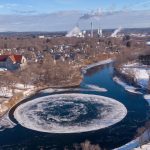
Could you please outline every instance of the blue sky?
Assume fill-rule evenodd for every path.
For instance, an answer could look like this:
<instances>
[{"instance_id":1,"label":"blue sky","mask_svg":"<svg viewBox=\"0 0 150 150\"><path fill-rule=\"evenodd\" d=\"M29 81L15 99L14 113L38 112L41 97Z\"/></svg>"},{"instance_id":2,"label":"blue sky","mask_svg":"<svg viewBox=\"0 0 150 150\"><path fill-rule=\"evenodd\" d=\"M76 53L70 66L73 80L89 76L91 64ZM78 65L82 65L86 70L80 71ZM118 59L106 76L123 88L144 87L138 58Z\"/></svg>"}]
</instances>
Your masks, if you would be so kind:
<instances>
[{"instance_id":1,"label":"blue sky","mask_svg":"<svg viewBox=\"0 0 150 150\"><path fill-rule=\"evenodd\" d=\"M11 14L13 13L28 14L26 13L30 14L37 13L35 14L46 13L50 13L59 11L74 10L81 10L88 11L99 8L100 9L103 11L108 11L127 10L149 10L150 8L150 0L0 0L0 14Z\"/></svg>"},{"instance_id":2,"label":"blue sky","mask_svg":"<svg viewBox=\"0 0 150 150\"><path fill-rule=\"evenodd\" d=\"M117 28L121 26L123 28L137 28L150 27L150 0L0 0L0 32L7 31L68 31L71 29L78 23L82 30L90 28L91 19L92 19L94 27L96 30L99 26L104 29L109 28Z\"/></svg>"}]
</instances>

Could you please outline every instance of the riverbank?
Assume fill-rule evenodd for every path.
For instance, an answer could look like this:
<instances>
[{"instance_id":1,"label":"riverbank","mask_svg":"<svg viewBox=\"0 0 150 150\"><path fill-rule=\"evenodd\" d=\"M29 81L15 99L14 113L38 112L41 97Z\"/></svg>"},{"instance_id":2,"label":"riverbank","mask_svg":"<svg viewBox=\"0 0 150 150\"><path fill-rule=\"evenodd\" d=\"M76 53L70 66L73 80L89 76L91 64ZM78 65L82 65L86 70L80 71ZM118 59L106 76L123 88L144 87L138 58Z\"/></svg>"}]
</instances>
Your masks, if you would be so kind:
<instances>
[{"instance_id":1,"label":"riverbank","mask_svg":"<svg viewBox=\"0 0 150 150\"><path fill-rule=\"evenodd\" d=\"M25 90L22 92L17 93L12 96L9 100L5 101L1 104L0 105L0 118L1 118L13 107L20 102L27 98L32 96L38 92L42 90L44 90L50 88L56 89L59 88L71 88L79 86L80 85L79 83L81 82L78 82L78 85L77 83L73 84L73 83L69 85L65 86L50 86L52 87L47 86L39 87L34 87L27 90Z\"/></svg>"},{"instance_id":2,"label":"riverbank","mask_svg":"<svg viewBox=\"0 0 150 150\"><path fill-rule=\"evenodd\" d=\"M119 76L114 77L114 81L118 84L120 85L127 91L134 94L139 94L143 95L144 98L150 107L150 94L146 94L145 96L145 92L149 90L149 85L150 69L148 66L139 64L140 63L130 63L132 64L127 64L121 65L118 69L117 67L117 71L119 71ZM144 149L141 147L145 147L149 149L150 149L150 144L149 129L148 128L142 135L136 139L118 148L114 149L115 150L136 150L140 150ZM141 140L142 138L142 142L141 144ZM141 146L142 145L144 146Z\"/></svg>"},{"instance_id":3,"label":"riverbank","mask_svg":"<svg viewBox=\"0 0 150 150\"><path fill-rule=\"evenodd\" d=\"M141 136L130 142L118 148L117 148L113 150L149 150L150 148L150 141L149 143L150 138L149 134L149 130L146 130ZM143 148L145 147L148 149Z\"/></svg>"},{"instance_id":4,"label":"riverbank","mask_svg":"<svg viewBox=\"0 0 150 150\"><path fill-rule=\"evenodd\" d=\"M60 84L59 82L59 85L43 86L38 87L32 86L26 90L22 88L22 92L19 92L13 95L9 100L5 101L4 102L0 104L0 116L1 118L14 106L18 103L27 98L42 90L44 90L50 88L54 89L61 88L74 88L79 86L83 78L83 76L80 72L80 77L79 75L75 78L69 81L60 82L62 83ZM85 64L81 67L82 69L87 70L91 68L95 67L99 65L102 65L107 64L112 62L113 60L109 58L110 59L108 59L92 64L86 66Z\"/></svg>"},{"instance_id":5,"label":"riverbank","mask_svg":"<svg viewBox=\"0 0 150 150\"><path fill-rule=\"evenodd\" d=\"M83 73L86 73L87 71L88 70L94 67L95 67L106 64L112 63L114 60L110 58L109 59L100 61L99 62L88 65L85 67L84 67L81 69Z\"/></svg>"},{"instance_id":6,"label":"riverbank","mask_svg":"<svg viewBox=\"0 0 150 150\"><path fill-rule=\"evenodd\" d=\"M84 85L88 85L91 84L101 87L106 87L104 88L108 89L108 92L104 93L105 96L105 94L109 96L110 96L109 93L114 91L115 89L115 84L112 80L112 75L113 75L112 73L113 65L111 64L109 65L104 66L106 67L101 67L103 68L102 70L100 69L96 72L93 73L93 77L90 76L90 81L91 82L87 81L87 77L88 79L89 77L87 73L84 77L84 82L83 80ZM129 132L128 131L130 130L121 131L123 130L118 131L117 129L119 135L120 132L121 134L120 138L121 137L125 135L127 135L123 133ZM39 96L44 96L48 95L49 92L47 92L43 94L41 92L37 94L37 98ZM121 95L121 97L117 95L120 93L120 91L118 94L114 95L117 98L115 99L121 100L123 99ZM101 133L96 137L95 138L95 133L92 138L92 139L96 140L98 140L98 139L101 134ZM12 114L8 116L13 120L13 116L14 118L12 111L13 113L13 108L11 112L11 113L8 114ZM101 93L93 92L84 92L87 93L96 94L101 95ZM133 103L132 99L129 98L127 101L132 104ZM123 90L117 86L116 85L116 90L121 91ZM20 125L18 125L12 130L15 130L17 133L18 127ZM130 127L132 128L131 126L133 126L137 123L133 124L135 123L132 124L131 122L131 125L129 125L129 129ZM127 93L123 91L123 95L126 94L130 97ZM80 87L84 89L84 86L83 85ZM95 78L95 74L97 74L97 78ZM139 112L137 111L136 110L139 110L137 109L135 109L135 113L136 112ZM97 83L97 84L94 83L95 79ZM105 143L105 139L108 140L105 138L103 138L103 139ZM134 96L131 96L131 98L133 98L134 100ZM130 137L132 136L130 136L127 138L131 139ZM113 137L114 134L110 135ZM137 108L138 108L138 104L137 103ZM24 130L23 128L20 130ZM122 139L118 140L118 143L120 140ZM103 145L102 143L99 145ZM100 67L99 67L97 68L102 68ZM110 85L114 84L113 85L113 86ZM64 93L69 93L67 92L66 92ZM139 109L140 113L141 111ZM137 113L135 114L140 114L138 113ZM71 91L70 89L70 91L69 94ZM58 94L60 93L59 91ZM135 134L134 132L133 135ZM93 142L92 140L90 141ZM106 142L105 144L107 145ZM109 74L110 72L111 74ZM90 86L91 89L91 85ZM57 93L56 91L55 93ZM75 93L77 93L76 91ZM141 104L140 106L142 106ZM104 70L106 71L103 71ZM108 81L110 82L107 82ZM88 87L89 89L89 86ZM112 87L114 88L111 88ZM52 92L53 94L53 91ZM136 101L136 98L135 99ZM128 123L127 124L128 126ZM116 139L117 141L117 138Z\"/></svg>"},{"instance_id":7,"label":"riverbank","mask_svg":"<svg viewBox=\"0 0 150 150\"><path fill-rule=\"evenodd\" d=\"M149 66L143 65L137 62L131 62L127 64L123 64L115 68L116 72L116 75L119 76L125 80L128 84L133 85L137 87L139 87L143 89L148 90L149 86L150 69Z\"/></svg>"}]
</instances>

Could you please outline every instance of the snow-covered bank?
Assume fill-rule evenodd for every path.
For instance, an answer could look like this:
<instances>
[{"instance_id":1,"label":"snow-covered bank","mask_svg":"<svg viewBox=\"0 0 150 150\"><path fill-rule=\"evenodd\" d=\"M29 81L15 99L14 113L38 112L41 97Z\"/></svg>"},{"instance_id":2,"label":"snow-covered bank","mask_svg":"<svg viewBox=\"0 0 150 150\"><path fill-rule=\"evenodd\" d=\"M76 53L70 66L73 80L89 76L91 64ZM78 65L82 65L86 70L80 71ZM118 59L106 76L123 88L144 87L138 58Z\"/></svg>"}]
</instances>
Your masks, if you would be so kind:
<instances>
[{"instance_id":1,"label":"snow-covered bank","mask_svg":"<svg viewBox=\"0 0 150 150\"><path fill-rule=\"evenodd\" d=\"M133 149L136 150L150 150L150 143L146 143L148 144L145 144L140 147Z\"/></svg>"},{"instance_id":2,"label":"snow-covered bank","mask_svg":"<svg viewBox=\"0 0 150 150\"><path fill-rule=\"evenodd\" d=\"M58 89L50 88L40 91L40 93L47 93L51 94L52 93L63 92L72 91L73 92L84 91L82 92L86 91L90 91L103 92L107 92L108 90L107 89L94 85L88 84L83 87L81 88L63 88L65 89L61 88L63 89Z\"/></svg>"},{"instance_id":3,"label":"snow-covered bank","mask_svg":"<svg viewBox=\"0 0 150 150\"><path fill-rule=\"evenodd\" d=\"M3 116L1 119L5 119L5 115L3 115L7 112L15 105L19 102L23 100L40 90L42 88L38 88L38 89L31 85L25 85L18 83L13 87L13 90L5 87L1 90L0 95L0 96L4 97L8 97L8 99L1 99L0 102L0 115ZM106 92L107 90L103 88L98 87L93 85L88 85L87 88L75 88L63 89L65 88L59 89L52 89L54 88L47 89L40 92L47 92L52 93L56 92L71 91L93 91ZM98 63L87 66L86 69L92 68L92 67L109 63L113 62L112 61L111 59L107 59L109 60L102 61ZM21 96L17 96L17 94L21 94Z\"/></svg>"},{"instance_id":4,"label":"snow-covered bank","mask_svg":"<svg viewBox=\"0 0 150 150\"><path fill-rule=\"evenodd\" d=\"M115 150L140 150L141 143L143 146L143 143L148 143L148 142L150 139L149 132L147 131L145 131L141 136L134 140L118 148L114 149ZM147 150L149 150L150 148L149 146L148 149L144 149Z\"/></svg>"},{"instance_id":5,"label":"snow-covered bank","mask_svg":"<svg viewBox=\"0 0 150 150\"><path fill-rule=\"evenodd\" d=\"M111 58L106 60L105 60L97 62L97 63L92 64L85 66L87 67L82 68L82 72L85 73L87 72L87 70L92 68L98 66L111 63L115 60L112 60Z\"/></svg>"},{"instance_id":6,"label":"snow-covered bank","mask_svg":"<svg viewBox=\"0 0 150 150\"><path fill-rule=\"evenodd\" d=\"M11 121L8 116L8 113L6 114L1 118L0 119L0 131L2 131L6 129L7 128L13 128L16 124Z\"/></svg>"},{"instance_id":7,"label":"snow-covered bank","mask_svg":"<svg viewBox=\"0 0 150 150\"><path fill-rule=\"evenodd\" d=\"M18 93L28 89L32 89L34 87L31 85L26 85L26 86L22 84L17 83L13 88L12 86L12 88L8 86L9 87L0 87L0 95L1 97L5 97L9 98L13 96L14 93Z\"/></svg>"},{"instance_id":8,"label":"snow-covered bank","mask_svg":"<svg viewBox=\"0 0 150 150\"><path fill-rule=\"evenodd\" d=\"M27 89L31 89L35 87L32 85L27 85L19 84L19 83L15 85L15 88L18 89L23 90Z\"/></svg>"},{"instance_id":9,"label":"snow-covered bank","mask_svg":"<svg viewBox=\"0 0 150 150\"><path fill-rule=\"evenodd\" d=\"M137 138L136 140L134 140L118 148L113 149L115 150L133 150L134 148L139 147L139 142Z\"/></svg>"},{"instance_id":10,"label":"snow-covered bank","mask_svg":"<svg viewBox=\"0 0 150 150\"><path fill-rule=\"evenodd\" d=\"M35 90L34 86L31 87L27 89L25 89L27 88L23 89L23 85L21 90L17 89L13 90L15 91L15 94L10 97L8 98L10 99L3 99L5 100L1 101L0 106L0 115L3 116L6 112L10 110L11 108L12 107L22 100L26 98L30 95L35 92L36 88ZM21 86L21 85L22 84L18 85Z\"/></svg>"},{"instance_id":11,"label":"snow-covered bank","mask_svg":"<svg viewBox=\"0 0 150 150\"><path fill-rule=\"evenodd\" d=\"M150 94L146 94L148 95L144 95L144 98L149 104L150 107Z\"/></svg>"},{"instance_id":12,"label":"snow-covered bank","mask_svg":"<svg viewBox=\"0 0 150 150\"><path fill-rule=\"evenodd\" d=\"M122 74L123 74L130 77L134 78L134 82L138 85L143 89L147 89L149 85L150 69L148 66L142 65L138 63L132 63L123 65L122 66L120 69ZM145 131L141 136L134 140L118 148L114 149L115 150L150 150L150 146L149 142L150 138L149 135L149 131ZM114 77L114 81L121 85L121 86L125 88L125 90L129 91L130 93L130 90L134 92L136 91L136 93L138 89L132 86L130 86L117 77ZM144 98L148 103L150 106L150 95L144 95ZM142 148L140 147L141 145L141 139L142 141ZM138 94L144 94L139 92L138 92ZM149 143L144 145L143 145L144 143Z\"/></svg>"},{"instance_id":13,"label":"snow-covered bank","mask_svg":"<svg viewBox=\"0 0 150 150\"><path fill-rule=\"evenodd\" d=\"M126 64L122 65L121 69L120 67L121 73L134 78L134 82L142 88L144 89L148 88L149 79L150 73L150 68L144 65L142 65L138 63L129 63L131 64Z\"/></svg>"},{"instance_id":14,"label":"snow-covered bank","mask_svg":"<svg viewBox=\"0 0 150 150\"><path fill-rule=\"evenodd\" d=\"M88 84L86 85L85 86L85 87L94 91L103 92L107 92L108 90L107 89L94 85Z\"/></svg>"},{"instance_id":15,"label":"snow-covered bank","mask_svg":"<svg viewBox=\"0 0 150 150\"><path fill-rule=\"evenodd\" d=\"M141 92L137 91L138 89L133 86L129 86L128 84L124 82L118 77L114 77L113 80L118 84L125 88L125 90L131 93L138 94L143 94Z\"/></svg>"}]
</instances>

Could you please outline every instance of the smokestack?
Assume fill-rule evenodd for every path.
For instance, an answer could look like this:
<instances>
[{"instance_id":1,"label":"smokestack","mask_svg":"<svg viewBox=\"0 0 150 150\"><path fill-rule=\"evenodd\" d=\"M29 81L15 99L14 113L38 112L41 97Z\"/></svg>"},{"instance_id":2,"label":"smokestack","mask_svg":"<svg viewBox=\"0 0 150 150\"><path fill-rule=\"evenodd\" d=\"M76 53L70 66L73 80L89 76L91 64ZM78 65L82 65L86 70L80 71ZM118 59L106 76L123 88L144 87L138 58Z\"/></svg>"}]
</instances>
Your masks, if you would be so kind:
<instances>
[{"instance_id":1,"label":"smokestack","mask_svg":"<svg viewBox=\"0 0 150 150\"><path fill-rule=\"evenodd\" d=\"M93 23L91 21L91 36L93 39Z\"/></svg>"},{"instance_id":2,"label":"smokestack","mask_svg":"<svg viewBox=\"0 0 150 150\"><path fill-rule=\"evenodd\" d=\"M98 36L101 37L103 36L103 32L102 29L98 28Z\"/></svg>"}]
</instances>

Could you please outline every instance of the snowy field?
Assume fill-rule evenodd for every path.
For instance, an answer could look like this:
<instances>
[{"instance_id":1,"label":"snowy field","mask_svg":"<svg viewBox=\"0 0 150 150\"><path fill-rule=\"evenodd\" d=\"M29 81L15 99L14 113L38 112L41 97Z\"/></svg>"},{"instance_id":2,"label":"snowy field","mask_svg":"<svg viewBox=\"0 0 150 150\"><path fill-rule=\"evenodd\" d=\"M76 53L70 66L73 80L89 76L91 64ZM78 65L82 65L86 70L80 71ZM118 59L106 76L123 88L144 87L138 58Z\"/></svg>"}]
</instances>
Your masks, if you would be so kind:
<instances>
[{"instance_id":1,"label":"snowy field","mask_svg":"<svg viewBox=\"0 0 150 150\"><path fill-rule=\"evenodd\" d=\"M120 121L126 116L127 112L127 111L124 105L117 101L113 99L105 97L93 95L83 94L60 94L56 95L53 95L41 98L35 99L21 105L15 110L14 115L15 119L23 126L30 129L42 132L55 133L75 133L86 132L96 130L110 126Z\"/></svg>"}]
</instances>

